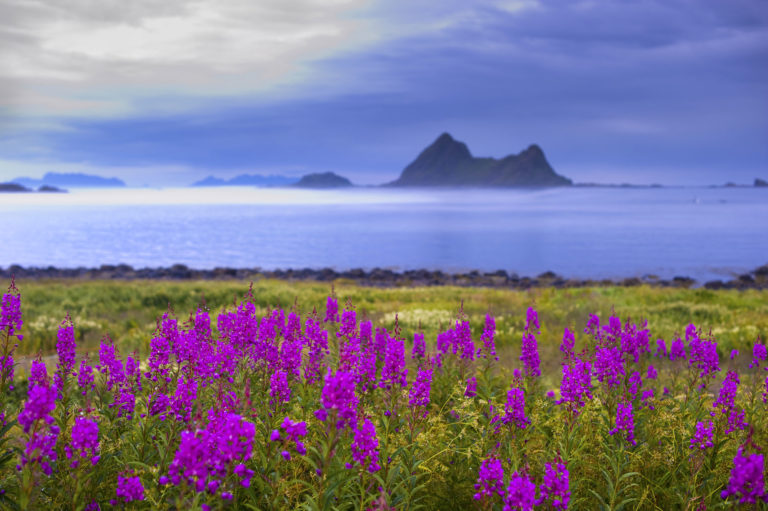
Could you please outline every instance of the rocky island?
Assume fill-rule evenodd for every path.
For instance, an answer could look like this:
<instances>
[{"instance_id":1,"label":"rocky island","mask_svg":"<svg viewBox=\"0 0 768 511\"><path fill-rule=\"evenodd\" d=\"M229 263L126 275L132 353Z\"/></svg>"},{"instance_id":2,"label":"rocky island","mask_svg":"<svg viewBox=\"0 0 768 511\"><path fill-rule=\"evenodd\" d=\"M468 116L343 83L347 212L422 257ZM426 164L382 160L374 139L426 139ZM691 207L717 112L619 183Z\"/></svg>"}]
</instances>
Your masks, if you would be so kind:
<instances>
[{"instance_id":1,"label":"rocky island","mask_svg":"<svg viewBox=\"0 0 768 511\"><path fill-rule=\"evenodd\" d=\"M301 188L322 189L352 187L352 184L349 179L331 172L326 172L324 173L313 173L305 175L296 183L293 186Z\"/></svg>"},{"instance_id":2,"label":"rocky island","mask_svg":"<svg viewBox=\"0 0 768 511\"><path fill-rule=\"evenodd\" d=\"M532 145L520 153L507 156L501 159L486 157L473 157L465 143L455 140L449 133L443 133L412 162L403 171L399 178L385 186L408 187L538 187L572 186L571 180L555 173L538 145Z\"/></svg>"}]
</instances>

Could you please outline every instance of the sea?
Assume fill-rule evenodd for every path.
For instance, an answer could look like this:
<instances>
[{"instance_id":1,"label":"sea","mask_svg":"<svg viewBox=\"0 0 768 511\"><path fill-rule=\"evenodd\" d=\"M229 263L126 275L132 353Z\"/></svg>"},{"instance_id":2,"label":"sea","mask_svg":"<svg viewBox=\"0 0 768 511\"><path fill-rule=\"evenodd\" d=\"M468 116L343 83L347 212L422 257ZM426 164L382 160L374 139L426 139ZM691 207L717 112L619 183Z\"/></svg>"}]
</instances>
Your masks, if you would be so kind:
<instances>
[{"instance_id":1,"label":"sea","mask_svg":"<svg viewBox=\"0 0 768 511\"><path fill-rule=\"evenodd\" d=\"M64 194L0 194L0 268L12 265L70 268L125 263L137 268L170 266L179 262L197 270L219 267L278 269L331 268L336 270L386 268L397 271L423 269L451 272L503 270L523 276L535 276L548 270L569 278L690 277L700 282L729 279L768 263L768 188L656 188L582 187L543 189L481 189L461 190L360 188L337 190L311 190L239 187L206 188L144 188L76 189Z\"/></svg>"}]
</instances>

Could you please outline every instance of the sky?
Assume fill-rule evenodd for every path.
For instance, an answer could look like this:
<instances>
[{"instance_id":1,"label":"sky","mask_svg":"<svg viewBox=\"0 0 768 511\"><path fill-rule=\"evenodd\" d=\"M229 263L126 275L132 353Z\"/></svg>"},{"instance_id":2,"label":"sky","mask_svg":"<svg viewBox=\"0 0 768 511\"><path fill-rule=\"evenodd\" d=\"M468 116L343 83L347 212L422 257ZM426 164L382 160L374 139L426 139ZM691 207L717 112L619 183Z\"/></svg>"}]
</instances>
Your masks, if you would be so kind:
<instances>
[{"instance_id":1,"label":"sky","mask_svg":"<svg viewBox=\"0 0 768 511\"><path fill-rule=\"evenodd\" d=\"M3 0L0 9L0 97L0 181L22 176L39 177L47 171L78 172L120 177L133 186L182 186L209 175L225 178L244 173L296 175L333 170L362 185L392 181L436 137L446 131L467 144L475 156L503 157L537 143L557 172L579 182L696 185L752 182L757 176L768 180L768 3L764 0L645 0L641 1L453 0L196 0Z\"/></svg>"}]
</instances>

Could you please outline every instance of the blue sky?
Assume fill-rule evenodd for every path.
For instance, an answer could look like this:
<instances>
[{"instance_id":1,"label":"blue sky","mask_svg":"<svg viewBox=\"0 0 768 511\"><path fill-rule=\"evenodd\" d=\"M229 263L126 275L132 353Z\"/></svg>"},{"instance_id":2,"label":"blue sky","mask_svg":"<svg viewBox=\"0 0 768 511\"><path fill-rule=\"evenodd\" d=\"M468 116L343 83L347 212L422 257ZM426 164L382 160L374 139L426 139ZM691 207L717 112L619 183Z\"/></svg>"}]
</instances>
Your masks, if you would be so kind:
<instances>
[{"instance_id":1,"label":"blue sky","mask_svg":"<svg viewBox=\"0 0 768 511\"><path fill-rule=\"evenodd\" d=\"M764 0L682 1L460 1L266 0L130 1L55 0L34 2L11 0L0 5L0 17L11 22L0 27L0 180L52 171L78 171L120 177L134 185L188 184L209 174L226 177L242 173L301 175L308 172L333 170L365 185L389 181L444 130L467 143L474 155L500 157L539 143L556 171L578 181L687 184L751 183L755 177L768 178L768 4Z\"/></svg>"}]
</instances>

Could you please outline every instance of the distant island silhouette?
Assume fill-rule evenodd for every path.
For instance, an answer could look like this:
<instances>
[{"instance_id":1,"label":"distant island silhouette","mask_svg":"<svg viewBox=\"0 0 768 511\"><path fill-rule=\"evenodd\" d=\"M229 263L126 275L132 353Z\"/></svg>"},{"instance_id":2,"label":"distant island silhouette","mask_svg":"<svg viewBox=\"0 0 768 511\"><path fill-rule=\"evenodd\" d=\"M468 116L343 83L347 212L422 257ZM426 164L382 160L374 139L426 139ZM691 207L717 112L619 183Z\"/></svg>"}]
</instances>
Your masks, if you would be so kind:
<instances>
[{"instance_id":1,"label":"distant island silhouette","mask_svg":"<svg viewBox=\"0 0 768 511\"><path fill-rule=\"evenodd\" d=\"M468 186L491 187L544 187L569 186L573 184L571 180L556 173L547 161L541 148L534 144L518 154L513 154L500 159L485 157L473 157L465 143L456 140L448 133L443 133L429 146L420 153L417 158L404 169L399 178L386 186L400 187L457 187Z\"/></svg>"},{"instance_id":2,"label":"distant island silhouette","mask_svg":"<svg viewBox=\"0 0 768 511\"><path fill-rule=\"evenodd\" d=\"M344 177L338 175L332 172L327 172L323 173L313 173L305 175L296 183L292 186L300 188L324 189L333 188L340 188L353 186L350 180Z\"/></svg>"},{"instance_id":3,"label":"distant island silhouette","mask_svg":"<svg viewBox=\"0 0 768 511\"><path fill-rule=\"evenodd\" d=\"M90 188L125 187L126 183L117 178L107 178L95 175L80 173L63 173L49 172L44 175L42 179L37 179L25 177L19 177L12 180L11 182L30 188L37 188L42 186L55 187L80 188L78 187Z\"/></svg>"}]
</instances>

